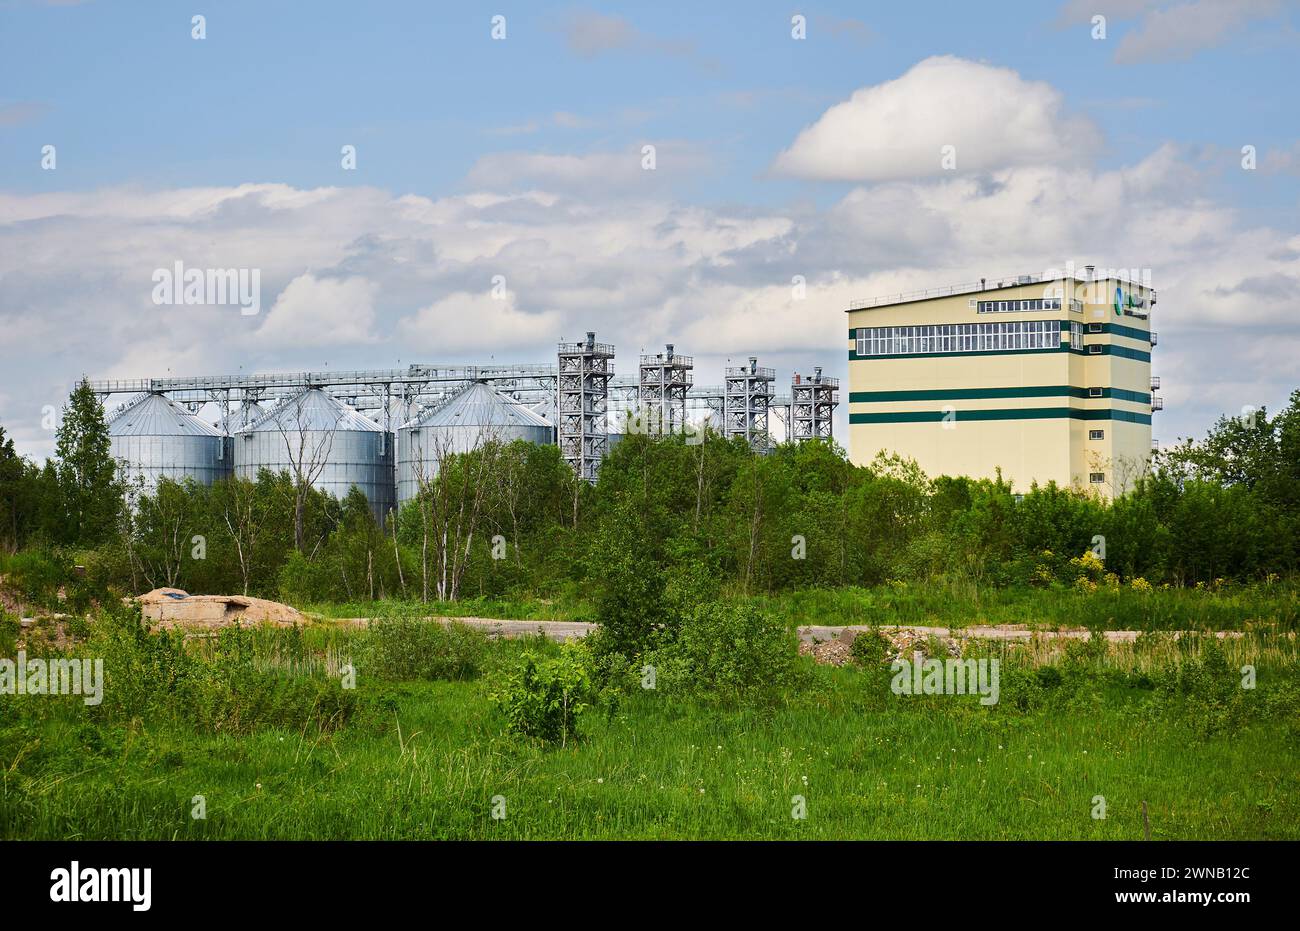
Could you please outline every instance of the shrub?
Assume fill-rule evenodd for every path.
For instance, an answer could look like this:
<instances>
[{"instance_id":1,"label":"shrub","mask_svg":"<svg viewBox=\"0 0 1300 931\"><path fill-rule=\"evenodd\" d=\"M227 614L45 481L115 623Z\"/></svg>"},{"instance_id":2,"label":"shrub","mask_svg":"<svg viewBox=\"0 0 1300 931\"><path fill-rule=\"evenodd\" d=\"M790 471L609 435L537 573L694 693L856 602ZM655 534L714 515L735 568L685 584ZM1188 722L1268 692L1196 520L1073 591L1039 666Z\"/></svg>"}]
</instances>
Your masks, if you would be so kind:
<instances>
[{"instance_id":1,"label":"shrub","mask_svg":"<svg viewBox=\"0 0 1300 931\"><path fill-rule=\"evenodd\" d=\"M313 560L295 550L289 552L284 564L279 571L278 586L282 598L293 604L312 604L337 599L338 569L323 559Z\"/></svg>"},{"instance_id":2,"label":"shrub","mask_svg":"<svg viewBox=\"0 0 1300 931\"><path fill-rule=\"evenodd\" d=\"M380 678L394 680L457 680L473 678L481 669L487 648L487 638L485 634L459 622L442 623L411 616L392 616L373 619L361 644L358 668Z\"/></svg>"},{"instance_id":3,"label":"shrub","mask_svg":"<svg viewBox=\"0 0 1300 931\"><path fill-rule=\"evenodd\" d=\"M1155 707L1183 720L1197 736L1205 738L1240 727L1249 717L1255 702L1255 692L1241 688L1242 675L1228 661L1217 639L1210 638L1203 642L1200 655L1155 673L1156 690L1153 700Z\"/></svg>"},{"instance_id":4,"label":"shrub","mask_svg":"<svg viewBox=\"0 0 1300 931\"><path fill-rule=\"evenodd\" d=\"M637 551L607 555L604 565L599 569L595 607L602 634L601 642L604 647L629 656L635 656L652 647L669 619L665 596L667 582L660 568Z\"/></svg>"},{"instance_id":5,"label":"shrub","mask_svg":"<svg viewBox=\"0 0 1300 931\"><path fill-rule=\"evenodd\" d=\"M92 637L85 647L85 655L104 659L104 699L93 713L112 720L150 719L181 715L194 708L193 685L198 672L196 660L185 650L183 634L178 631L151 633L138 612L117 607L104 613L94 627Z\"/></svg>"},{"instance_id":6,"label":"shrub","mask_svg":"<svg viewBox=\"0 0 1300 931\"><path fill-rule=\"evenodd\" d=\"M851 644L851 655L855 663L862 666L874 666L882 664L890 655L891 643L880 631L872 629L858 633Z\"/></svg>"},{"instance_id":7,"label":"shrub","mask_svg":"<svg viewBox=\"0 0 1300 931\"><path fill-rule=\"evenodd\" d=\"M590 652L580 641L565 644L556 656L545 658L531 651L523 652L520 666L500 678L489 699L504 715L508 732L566 745L569 740L578 738L580 718L602 698L593 683L589 668Z\"/></svg>"},{"instance_id":8,"label":"shrub","mask_svg":"<svg viewBox=\"0 0 1300 931\"><path fill-rule=\"evenodd\" d=\"M773 698L802 684L803 678L798 660L797 635L781 621L751 605L740 603L709 602L698 606L683 618L675 641L649 654L649 663L655 666L657 682L665 683L669 689L728 699L751 698Z\"/></svg>"}]
</instances>

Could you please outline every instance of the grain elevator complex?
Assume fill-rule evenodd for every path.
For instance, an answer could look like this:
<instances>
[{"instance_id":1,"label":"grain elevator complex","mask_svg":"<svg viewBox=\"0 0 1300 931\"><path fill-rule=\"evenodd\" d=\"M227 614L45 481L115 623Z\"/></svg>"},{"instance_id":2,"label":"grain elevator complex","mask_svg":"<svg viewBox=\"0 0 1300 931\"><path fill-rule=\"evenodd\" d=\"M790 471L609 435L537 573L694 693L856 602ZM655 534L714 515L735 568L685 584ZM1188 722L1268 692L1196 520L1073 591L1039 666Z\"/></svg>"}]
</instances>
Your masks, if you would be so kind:
<instances>
[{"instance_id":1,"label":"grain elevator complex","mask_svg":"<svg viewBox=\"0 0 1300 931\"><path fill-rule=\"evenodd\" d=\"M579 478L595 482L601 460L626 431L692 435L706 424L725 436L742 439L760 453L771 447L770 417L782 423L787 440L832 437L831 415L838 402L838 381L820 374L794 374L785 395L775 393L776 373L751 356L743 366L726 366L722 386L695 385L693 358L679 354L671 343L660 353L642 354L634 376L618 376L614 370L615 348L588 332L583 340L559 343L555 365L412 365L405 369L203 376L91 381L91 389L102 398L125 397L109 416L111 454L130 483L147 492L163 478L207 484L230 475L253 479L263 469L291 474L341 499L354 485L365 494L377 519L416 496L422 483L436 475L441 457L468 451L488 441L555 444ZM197 415L214 407L218 412L211 425Z\"/></svg>"},{"instance_id":2,"label":"grain elevator complex","mask_svg":"<svg viewBox=\"0 0 1300 931\"><path fill-rule=\"evenodd\" d=\"M601 461L627 431L695 435L704 424L763 453L771 447L776 419L785 440L831 439L840 383L816 366L811 374L795 373L778 395L776 372L751 355L741 364L724 366L721 385L697 385L694 360L668 343L662 352L641 354L633 376L615 373L615 348L588 332L583 340L559 342L554 364L412 365L405 369L201 376L90 382L99 397L130 396L109 418L111 450L128 478L146 490L164 477L208 484L226 475L255 478L261 469L290 473L341 499L354 486L364 492L378 520L417 495L447 455L466 452L490 440L554 444L579 479L596 482ZM853 462L866 466L881 451L915 459L927 475L1003 476L1018 492L1050 481L1112 497L1130 489L1150 457L1152 413L1162 408L1150 353L1158 341L1149 319L1157 298L1148 273L1101 271L1088 266L1079 274L1022 275L882 297L849 306L849 451ZM212 424L197 415L214 407L220 412Z\"/></svg>"}]
</instances>

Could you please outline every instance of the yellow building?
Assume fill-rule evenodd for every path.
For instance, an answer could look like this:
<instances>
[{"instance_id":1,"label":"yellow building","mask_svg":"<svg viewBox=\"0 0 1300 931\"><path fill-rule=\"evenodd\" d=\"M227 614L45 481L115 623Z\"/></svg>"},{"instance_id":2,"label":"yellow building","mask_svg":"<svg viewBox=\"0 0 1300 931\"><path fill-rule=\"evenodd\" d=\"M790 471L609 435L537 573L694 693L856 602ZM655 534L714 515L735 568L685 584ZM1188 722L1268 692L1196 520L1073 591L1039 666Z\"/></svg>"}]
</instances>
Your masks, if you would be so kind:
<instances>
[{"instance_id":1,"label":"yellow building","mask_svg":"<svg viewBox=\"0 0 1300 931\"><path fill-rule=\"evenodd\" d=\"M1157 342L1148 318L1157 299L1148 275L1134 270L1094 271L1090 266L1083 274L1049 279L1023 276L879 298L851 305L849 316L849 452L854 463L867 464L882 450L915 459L927 474L993 478L998 469L1022 493L1034 482L1093 490L1109 498L1125 491L1146 468L1151 449L1151 414L1162 407L1151 372L1151 351Z\"/></svg>"}]
</instances>

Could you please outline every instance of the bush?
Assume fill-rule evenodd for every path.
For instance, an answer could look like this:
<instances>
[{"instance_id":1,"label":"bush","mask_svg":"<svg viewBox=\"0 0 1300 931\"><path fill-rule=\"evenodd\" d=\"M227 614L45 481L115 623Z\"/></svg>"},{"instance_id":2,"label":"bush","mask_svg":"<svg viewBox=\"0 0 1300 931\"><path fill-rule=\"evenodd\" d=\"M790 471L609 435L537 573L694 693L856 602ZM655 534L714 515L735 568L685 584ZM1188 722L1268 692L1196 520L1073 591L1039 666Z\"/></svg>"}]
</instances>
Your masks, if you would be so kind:
<instances>
[{"instance_id":1,"label":"bush","mask_svg":"<svg viewBox=\"0 0 1300 931\"><path fill-rule=\"evenodd\" d=\"M411 616L390 616L373 620L362 641L357 664L359 669L383 679L398 680L457 680L473 678L481 669L487 648L487 635L464 624L453 621L446 624Z\"/></svg>"},{"instance_id":2,"label":"bush","mask_svg":"<svg viewBox=\"0 0 1300 931\"><path fill-rule=\"evenodd\" d=\"M567 746L568 740L577 738L580 718L603 697L594 685L590 672L590 651L580 642L569 642L554 657L544 658L531 651L523 652L519 667L503 676L490 694L490 701L505 715L507 731Z\"/></svg>"},{"instance_id":3,"label":"bush","mask_svg":"<svg viewBox=\"0 0 1300 931\"><path fill-rule=\"evenodd\" d=\"M684 617L675 641L649 654L648 662L656 668L656 680L673 690L711 696L728 700L772 698L802 685L795 632L775 617L749 604L710 602L698 606Z\"/></svg>"},{"instance_id":4,"label":"bush","mask_svg":"<svg viewBox=\"0 0 1300 931\"><path fill-rule=\"evenodd\" d=\"M290 604L311 604L338 599L337 585L338 575L337 568L328 564L324 559L313 560L294 550L288 553L286 560L279 573L278 586L281 597Z\"/></svg>"},{"instance_id":5,"label":"bush","mask_svg":"<svg viewBox=\"0 0 1300 931\"><path fill-rule=\"evenodd\" d=\"M1160 671L1155 675L1156 691L1153 700L1154 706L1185 722L1198 737L1206 738L1241 727L1250 716L1255 703L1255 691L1242 688L1242 674L1228 662L1217 639L1210 638L1203 642L1199 656Z\"/></svg>"},{"instance_id":6,"label":"bush","mask_svg":"<svg viewBox=\"0 0 1300 931\"><path fill-rule=\"evenodd\" d=\"M120 607L104 613L94 626L92 637L85 646L85 655L104 659L104 699L94 713L110 720L152 719L182 715L194 707L193 685L199 672L195 658L186 652L183 634L178 631L151 633L138 612Z\"/></svg>"},{"instance_id":7,"label":"bush","mask_svg":"<svg viewBox=\"0 0 1300 931\"><path fill-rule=\"evenodd\" d=\"M851 643L851 655L854 662L861 666L876 666L882 664L890 655L891 643L880 631L874 630L860 631Z\"/></svg>"}]
</instances>

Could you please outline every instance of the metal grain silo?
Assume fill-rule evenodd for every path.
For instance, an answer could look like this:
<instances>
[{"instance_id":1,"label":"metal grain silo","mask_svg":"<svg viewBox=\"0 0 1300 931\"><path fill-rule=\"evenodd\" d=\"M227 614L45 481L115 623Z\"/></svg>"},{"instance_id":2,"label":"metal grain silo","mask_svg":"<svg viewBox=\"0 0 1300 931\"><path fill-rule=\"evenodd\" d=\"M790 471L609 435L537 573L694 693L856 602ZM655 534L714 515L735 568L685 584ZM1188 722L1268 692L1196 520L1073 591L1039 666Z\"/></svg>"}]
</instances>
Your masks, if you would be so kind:
<instances>
[{"instance_id":1,"label":"metal grain silo","mask_svg":"<svg viewBox=\"0 0 1300 931\"><path fill-rule=\"evenodd\" d=\"M120 472L133 487L143 479L143 490L152 490L164 476L180 483L188 478L205 485L230 474L231 464L221 432L205 423L162 394L143 394L125 406L112 417L108 425L111 457L119 462Z\"/></svg>"},{"instance_id":2,"label":"metal grain silo","mask_svg":"<svg viewBox=\"0 0 1300 931\"><path fill-rule=\"evenodd\" d=\"M261 468L311 479L312 486L342 500L355 484L367 497L376 519L382 523L394 503L393 437L379 425L319 388L309 388L277 405L234 435L234 475L254 480Z\"/></svg>"},{"instance_id":3,"label":"metal grain silo","mask_svg":"<svg viewBox=\"0 0 1300 931\"><path fill-rule=\"evenodd\" d=\"M417 496L421 477L426 481L437 474L439 457L447 454L468 452L491 440L507 443L520 439L539 444L554 443L554 427L541 415L484 383L473 382L443 403L401 427L398 434L397 493L399 505Z\"/></svg>"},{"instance_id":4,"label":"metal grain silo","mask_svg":"<svg viewBox=\"0 0 1300 931\"><path fill-rule=\"evenodd\" d=\"M231 411L213 425L223 436L226 460L233 465L234 458L234 434L250 425L265 413L265 409L255 401L250 401L242 404L236 409Z\"/></svg>"}]
</instances>

